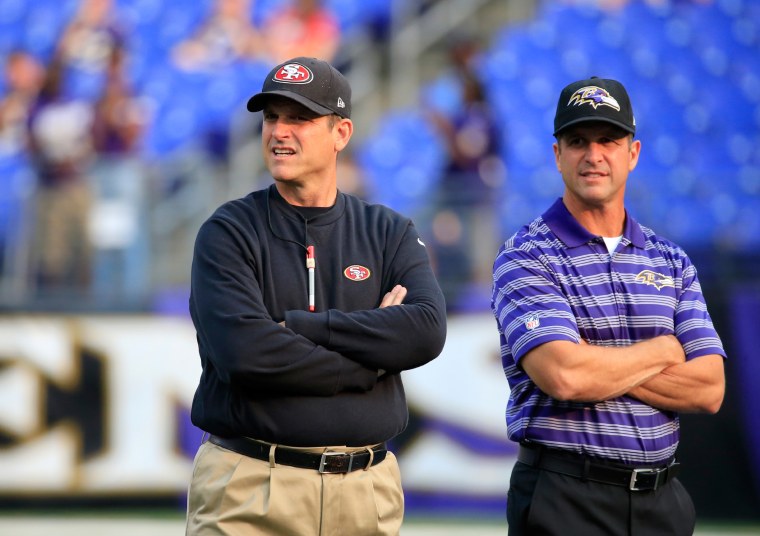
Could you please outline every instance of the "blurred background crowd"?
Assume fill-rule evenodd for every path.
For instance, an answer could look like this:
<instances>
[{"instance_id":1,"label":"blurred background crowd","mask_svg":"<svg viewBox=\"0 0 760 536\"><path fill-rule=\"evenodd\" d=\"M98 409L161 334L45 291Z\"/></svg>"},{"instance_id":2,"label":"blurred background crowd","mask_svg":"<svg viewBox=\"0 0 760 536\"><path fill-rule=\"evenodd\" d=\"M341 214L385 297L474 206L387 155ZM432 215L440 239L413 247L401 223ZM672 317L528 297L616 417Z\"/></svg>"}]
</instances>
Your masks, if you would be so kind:
<instances>
[{"instance_id":1,"label":"blurred background crowd","mask_svg":"<svg viewBox=\"0 0 760 536\"><path fill-rule=\"evenodd\" d=\"M273 65L296 54L328 58L349 76L354 87L356 137L339 164L340 188L412 215L426 238L451 311L488 310L491 263L500 242L547 207L562 190L551 156L551 121L558 90L569 81L592 75L617 78L630 88L644 151L628 192L633 215L685 246L705 271L721 271L714 256L752 255L760 240L760 4L747 0L595 0L513 2L502 0L61 0L0 0L0 234L0 308L15 310L158 310L184 306L192 242L198 226L222 200L240 196L267 183L260 159L258 118L243 107ZM743 263L727 262L732 274Z\"/></svg>"}]
</instances>

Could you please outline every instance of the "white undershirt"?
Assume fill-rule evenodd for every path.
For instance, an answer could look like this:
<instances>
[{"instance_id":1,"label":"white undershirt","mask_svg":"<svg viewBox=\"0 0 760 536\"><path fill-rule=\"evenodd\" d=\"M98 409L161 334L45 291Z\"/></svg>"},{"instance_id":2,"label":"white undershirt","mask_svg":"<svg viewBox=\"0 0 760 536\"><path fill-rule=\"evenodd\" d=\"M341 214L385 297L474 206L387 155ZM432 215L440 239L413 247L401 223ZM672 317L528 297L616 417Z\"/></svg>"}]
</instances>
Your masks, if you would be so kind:
<instances>
[{"instance_id":1,"label":"white undershirt","mask_svg":"<svg viewBox=\"0 0 760 536\"><path fill-rule=\"evenodd\" d=\"M615 237L602 237L604 241L609 253L612 254L615 250L622 238L622 235Z\"/></svg>"}]
</instances>

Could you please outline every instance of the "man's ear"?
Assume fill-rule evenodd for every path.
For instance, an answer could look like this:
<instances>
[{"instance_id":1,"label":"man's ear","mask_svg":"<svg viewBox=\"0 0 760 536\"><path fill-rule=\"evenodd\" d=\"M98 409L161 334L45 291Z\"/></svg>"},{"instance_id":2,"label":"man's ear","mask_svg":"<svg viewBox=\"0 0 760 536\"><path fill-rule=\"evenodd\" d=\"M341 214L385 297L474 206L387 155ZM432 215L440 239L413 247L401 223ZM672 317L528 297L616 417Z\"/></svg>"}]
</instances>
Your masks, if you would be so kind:
<instances>
[{"instance_id":1,"label":"man's ear","mask_svg":"<svg viewBox=\"0 0 760 536\"><path fill-rule=\"evenodd\" d=\"M634 170L638 162L641 146L641 140L634 140L631 144L630 151L629 172Z\"/></svg>"},{"instance_id":2,"label":"man's ear","mask_svg":"<svg viewBox=\"0 0 760 536\"><path fill-rule=\"evenodd\" d=\"M350 119L340 118L334 129L335 143L336 152L342 151L348 144L353 132L353 124Z\"/></svg>"}]
</instances>

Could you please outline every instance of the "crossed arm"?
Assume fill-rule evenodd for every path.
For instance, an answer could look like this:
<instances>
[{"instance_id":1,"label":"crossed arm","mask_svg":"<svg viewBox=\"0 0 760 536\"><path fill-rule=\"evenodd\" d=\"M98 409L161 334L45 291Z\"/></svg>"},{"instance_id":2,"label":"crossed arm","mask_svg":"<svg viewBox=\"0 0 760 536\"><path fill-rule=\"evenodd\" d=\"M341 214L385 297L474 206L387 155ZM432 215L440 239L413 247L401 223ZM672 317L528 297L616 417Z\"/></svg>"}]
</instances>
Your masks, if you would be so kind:
<instances>
[{"instance_id":1,"label":"crossed arm","mask_svg":"<svg viewBox=\"0 0 760 536\"><path fill-rule=\"evenodd\" d=\"M722 355L706 355L686 361L683 349L674 335L663 335L625 347L604 347L589 344L582 340L580 344L569 341L552 341L538 346L527 353L520 362L525 371L542 391L557 399L589 402L605 400L624 395L629 395L659 409L682 412L697 412L714 413L718 411L723 399L725 384Z\"/></svg>"},{"instance_id":2,"label":"crossed arm","mask_svg":"<svg viewBox=\"0 0 760 536\"><path fill-rule=\"evenodd\" d=\"M378 308L382 309L390 306L401 305L407 293L407 289L401 285L397 285L384 295ZM378 369L377 373L378 377L382 376L387 372L383 369ZM282 320L279 324L286 328L286 322Z\"/></svg>"},{"instance_id":3,"label":"crossed arm","mask_svg":"<svg viewBox=\"0 0 760 536\"><path fill-rule=\"evenodd\" d=\"M681 412L697 412L714 414L719 410L723 400L725 389L724 361L721 355L711 354L698 357L681 364L668 367L648 381L631 390L627 394L659 409Z\"/></svg>"},{"instance_id":4,"label":"crossed arm","mask_svg":"<svg viewBox=\"0 0 760 536\"><path fill-rule=\"evenodd\" d=\"M396 285L393 289L385 294L378 308L383 308L396 305L401 305L407 293L407 289L400 285ZM286 328L286 322L282 320L279 324Z\"/></svg>"}]
</instances>

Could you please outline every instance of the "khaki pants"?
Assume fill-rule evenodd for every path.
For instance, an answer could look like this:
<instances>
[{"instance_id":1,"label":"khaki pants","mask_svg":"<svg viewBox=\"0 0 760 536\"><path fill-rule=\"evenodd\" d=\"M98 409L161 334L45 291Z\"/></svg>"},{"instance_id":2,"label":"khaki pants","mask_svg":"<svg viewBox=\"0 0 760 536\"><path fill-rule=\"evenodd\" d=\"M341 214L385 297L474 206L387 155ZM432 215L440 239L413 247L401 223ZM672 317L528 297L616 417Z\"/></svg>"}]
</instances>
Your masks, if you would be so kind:
<instances>
[{"instance_id":1,"label":"khaki pants","mask_svg":"<svg viewBox=\"0 0 760 536\"><path fill-rule=\"evenodd\" d=\"M254 459L228 450L206 441L199 449L194 460L193 475L188 494L187 536L235 535L308 536L395 536L399 534L404 508L399 468L395 457L390 451L384 461L367 470L359 470L344 474L321 474L317 471L281 465L270 466L270 462Z\"/></svg>"}]
</instances>

